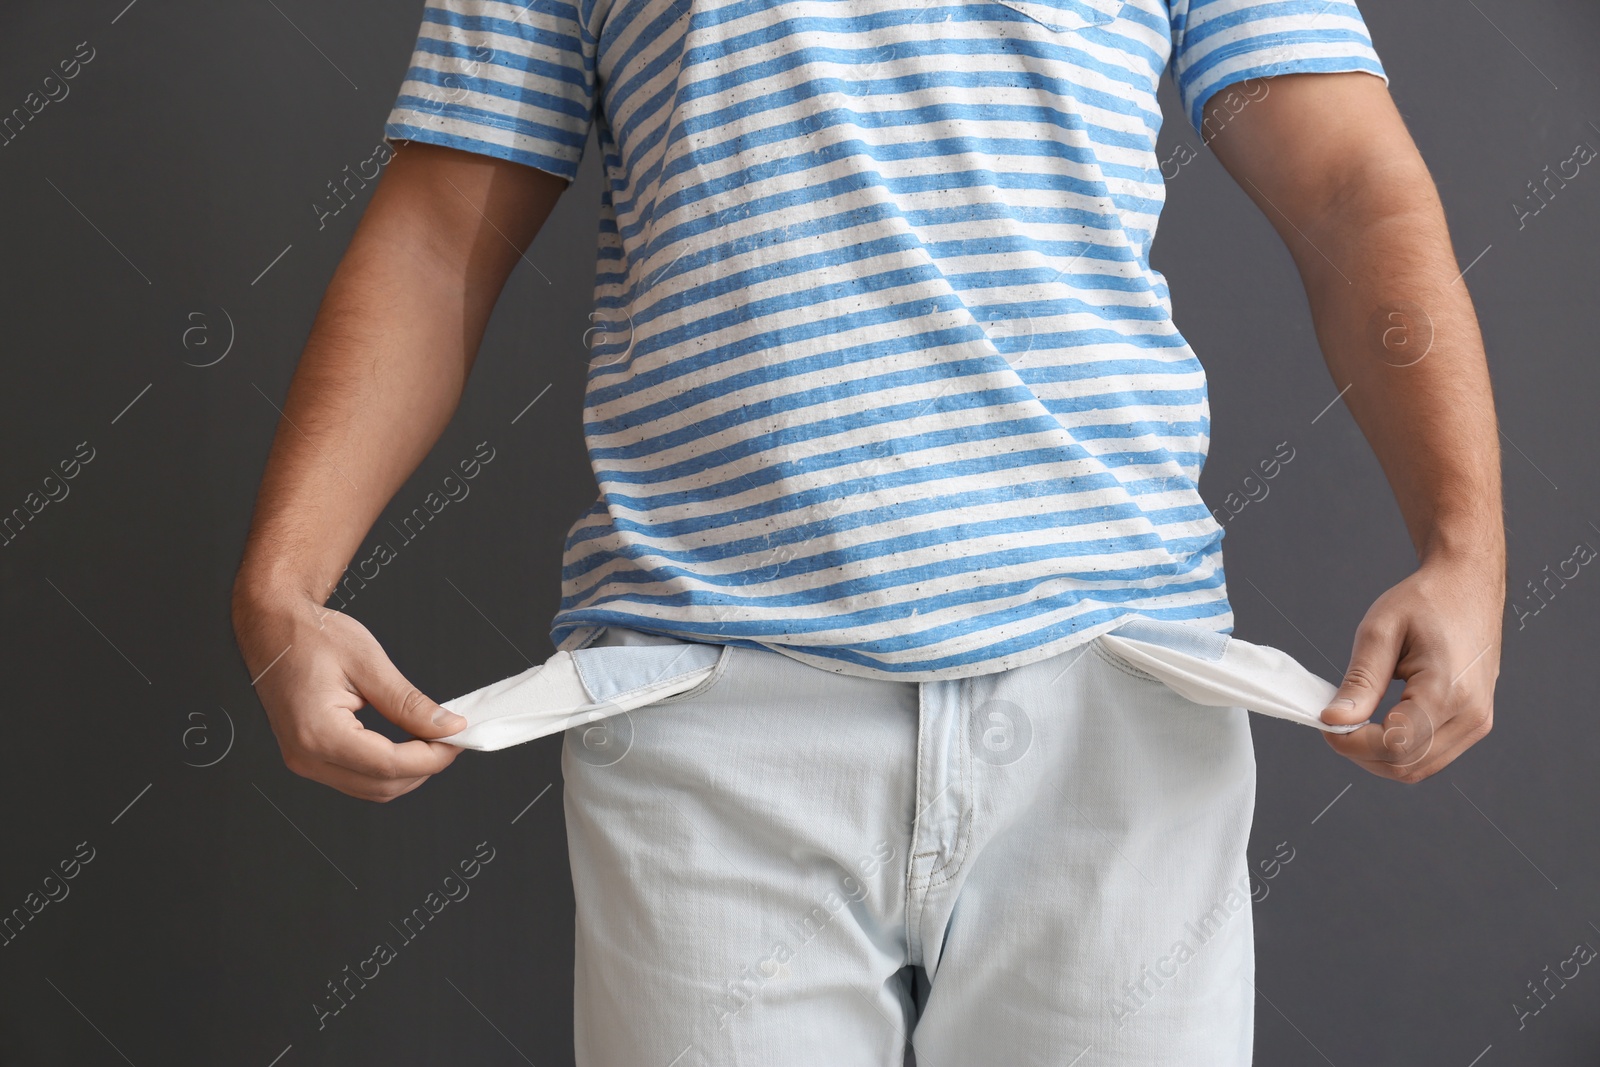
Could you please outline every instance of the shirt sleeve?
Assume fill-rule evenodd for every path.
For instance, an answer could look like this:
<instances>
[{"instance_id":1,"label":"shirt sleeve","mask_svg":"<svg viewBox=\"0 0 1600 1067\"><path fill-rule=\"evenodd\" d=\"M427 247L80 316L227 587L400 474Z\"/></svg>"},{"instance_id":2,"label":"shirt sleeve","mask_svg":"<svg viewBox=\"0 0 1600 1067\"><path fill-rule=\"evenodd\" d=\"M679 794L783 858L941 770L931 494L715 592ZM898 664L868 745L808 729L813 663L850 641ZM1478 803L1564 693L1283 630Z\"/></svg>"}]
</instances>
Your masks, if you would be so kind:
<instances>
[{"instance_id":1,"label":"shirt sleeve","mask_svg":"<svg viewBox=\"0 0 1600 1067\"><path fill-rule=\"evenodd\" d=\"M1168 0L1173 39L1172 70L1178 93L1192 126L1201 133L1206 101L1220 89L1245 80L1292 73L1367 71L1389 82L1354 0Z\"/></svg>"},{"instance_id":2,"label":"shirt sleeve","mask_svg":"<svg viewBox=\"0 0 1600 1067\"><path fill-rule=\"evenodd\" d=\"M579 13L592 7L586 0L533 0L529 3L505 3L492 0L427 0L415 47L398 96L384 126L384 140L413 140L479 153L532 166L570 180L575 178L593 121L596 98L596 42Z\"/></svg>"}]
</instances>

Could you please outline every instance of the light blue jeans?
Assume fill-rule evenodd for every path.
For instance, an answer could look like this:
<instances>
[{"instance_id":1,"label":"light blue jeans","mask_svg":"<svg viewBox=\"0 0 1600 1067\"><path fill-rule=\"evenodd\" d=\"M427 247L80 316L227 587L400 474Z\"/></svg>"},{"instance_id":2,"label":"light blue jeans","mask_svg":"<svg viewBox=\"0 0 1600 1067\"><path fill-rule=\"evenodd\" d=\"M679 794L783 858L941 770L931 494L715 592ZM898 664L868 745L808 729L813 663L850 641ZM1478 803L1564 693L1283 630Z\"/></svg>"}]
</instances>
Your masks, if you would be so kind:
<instances>
[{"instance_id":1,"label":"light blue jeans","mask_svg":"<svg viewBox=\"0 0 1600 1067\"><path fill-rule=\"evenodd\" d=\"M576 901L575 1046L579 1067L901 1067L909 1041L920 1067L1242 1067L1252 1061L1254 948L1246 849L1254 805L1255 765L1246 710L1195 704L1095 641L1065 654L1001 673L948 682L896 682L832 674L771 651L721 646L715 671L692 691L566 731L563 755L566 820ZM591 646L645 646L688 642L610 627Z\"/></svg>"}]
</instances>

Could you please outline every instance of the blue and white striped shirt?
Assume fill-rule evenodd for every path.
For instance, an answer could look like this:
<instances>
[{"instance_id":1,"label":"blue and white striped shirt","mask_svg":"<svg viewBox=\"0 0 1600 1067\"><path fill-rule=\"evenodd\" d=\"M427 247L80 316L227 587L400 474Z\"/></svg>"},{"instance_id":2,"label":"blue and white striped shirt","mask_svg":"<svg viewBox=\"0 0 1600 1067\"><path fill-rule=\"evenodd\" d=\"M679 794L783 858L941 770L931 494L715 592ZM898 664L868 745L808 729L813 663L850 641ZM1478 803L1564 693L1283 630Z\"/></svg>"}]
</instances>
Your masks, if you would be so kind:
<instances>
[{"instance_id":1,"label":"blue and white striped shirt","mask_svg":"<svg viewBox=\"0 0 1600 1067\"><path fill-rule=\"evenodd\" d=\"M1190 123L1199 129L1206 100L1228 85L1289 72L1363 70L1385 78L1357 6L1345 0L428 0L418 42L384 135L486 154L574 178L591 128L596 126L605 169L584 430L600 496L567 535L562 603L550 633L558 648L578 648L606 624L777 651L833 672L910 681L979 676L1059 654L1136 616L1231 630L1218 525L1196 490L1210 435L1205 372L1173 322L1167 284L1147 258L1165 193L1157 156L1158 83L1169 62Z\"/></svg>"}]
</instances>

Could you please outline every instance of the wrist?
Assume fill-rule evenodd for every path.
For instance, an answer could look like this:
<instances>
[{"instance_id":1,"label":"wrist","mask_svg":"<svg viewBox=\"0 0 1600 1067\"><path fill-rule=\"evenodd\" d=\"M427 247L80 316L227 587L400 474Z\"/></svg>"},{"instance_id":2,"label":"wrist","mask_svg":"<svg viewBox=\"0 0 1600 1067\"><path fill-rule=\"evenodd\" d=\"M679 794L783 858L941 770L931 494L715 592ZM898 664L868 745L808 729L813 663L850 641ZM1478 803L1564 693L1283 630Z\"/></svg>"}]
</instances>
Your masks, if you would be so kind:
<instances>
[{"instance_id":1,"label":"wrist","mask_svg":"<svg viewBox=\"0 0 1600 1067\"><path fill-rule=\"evenodd\" d=\"M1493 537L1478 537L1467 539L1444 538L1427 542L1419 555L1418 575L1437 589L1447 589L1470 596L1473 602L1490 605L1498 612L1506 597L1506 557L1504 541Z\"/></svg>"},{"instance_id":2,"label":"wrist","mask_svg":"<svg viewBox=\"0 0 1600 1067\"><path fill-rule=\"evenodd\" d=\"M1462 566L1493 571L1503 577L1506 560L1506 551L1503 527L1498 525L1480 524L1474 529L1442 527L1433 531L1422 541L1418 551L1419 565L1452 567Z\"/></svg>"},{"instance_id":3,"label":"wrist","mask_svg":"<svg viewBox=\"0 0 1600 1067\"><path fill-rule=\"evenodd\" d=\"M1456 493L1454 500L1443 499L1410 518L1410 524L1420 563L1460 563L1478 566L1504 566L1506 553L1505 532L1498 486L1482 486Z\"/></svg>"},{"instance_id":4,"label":"wrist","mask_svg":"<svg viewBox=\"0 0 1600 1067\"><path fill-rule=\"evenodd\" d=\"M267 616L319 609L323 603L311 591L310 584L293 576L260 574L241 570L234 583L231 595L231 612L235 629Z\"/></svg>"}]
</instances>

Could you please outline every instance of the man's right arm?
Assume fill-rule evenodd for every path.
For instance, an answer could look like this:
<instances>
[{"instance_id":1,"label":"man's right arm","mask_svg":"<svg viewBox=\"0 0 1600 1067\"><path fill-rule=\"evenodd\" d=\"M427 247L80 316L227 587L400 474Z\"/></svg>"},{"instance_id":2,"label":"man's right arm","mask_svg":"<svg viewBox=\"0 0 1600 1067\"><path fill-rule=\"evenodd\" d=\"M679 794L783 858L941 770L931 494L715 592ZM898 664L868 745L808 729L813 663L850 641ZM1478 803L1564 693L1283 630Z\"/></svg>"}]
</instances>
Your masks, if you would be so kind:
<instances>
[{"instance_id":1,"label":"man's right arm","mask_svg":"<svg viewBox=\"0 0 1600 1067\"><path fill-rule=\"evenodd\" d=\"M456 715L434 724L439 707L406 681L360 622L323 606L362 540L391 498L436 443L459 403L490 314L510 274L568 183L545 171L479 154L414 142L402 144L389 164L328 287L288 391L261 484L232 599L233 621L241 652L290 769L352 795L382 802L409 791L451 762L461 749L425 739L396 744L362 726L354 713L367 703L420 739L447 736L465 723Z\"/></svg>"}]
</instances>

